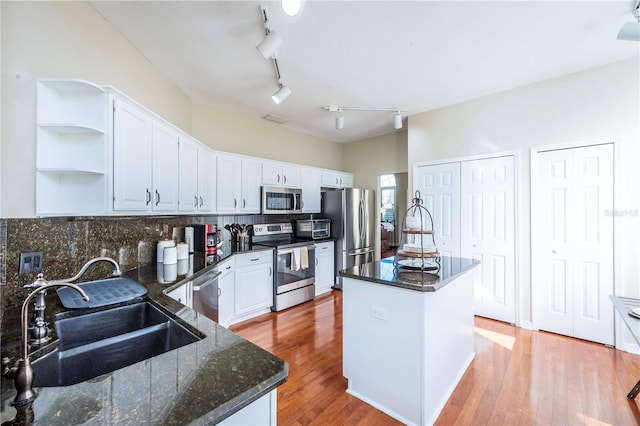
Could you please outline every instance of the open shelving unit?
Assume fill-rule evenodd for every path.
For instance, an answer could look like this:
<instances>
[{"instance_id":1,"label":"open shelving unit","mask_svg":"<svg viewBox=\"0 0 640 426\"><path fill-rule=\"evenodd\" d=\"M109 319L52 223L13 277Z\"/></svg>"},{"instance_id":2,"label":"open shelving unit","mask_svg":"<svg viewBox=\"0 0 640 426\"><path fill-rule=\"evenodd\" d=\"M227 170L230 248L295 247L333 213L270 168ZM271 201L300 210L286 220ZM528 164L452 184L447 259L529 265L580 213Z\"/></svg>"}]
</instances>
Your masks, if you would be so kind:
<instances>
[{"instance_id":1,"label":"open shelving unit","mask_svg":"<svg viewBox=\"0 0 640 426\"><path fill-rule=\"evenodd\" d=\"M107 96L103 88L92 83L81 80L57 79L40 79L37 86L36 175L36 216L66 215L103 215L107 213L109 166L109 145L107 103Z\"/></svg>"}]
</instances>

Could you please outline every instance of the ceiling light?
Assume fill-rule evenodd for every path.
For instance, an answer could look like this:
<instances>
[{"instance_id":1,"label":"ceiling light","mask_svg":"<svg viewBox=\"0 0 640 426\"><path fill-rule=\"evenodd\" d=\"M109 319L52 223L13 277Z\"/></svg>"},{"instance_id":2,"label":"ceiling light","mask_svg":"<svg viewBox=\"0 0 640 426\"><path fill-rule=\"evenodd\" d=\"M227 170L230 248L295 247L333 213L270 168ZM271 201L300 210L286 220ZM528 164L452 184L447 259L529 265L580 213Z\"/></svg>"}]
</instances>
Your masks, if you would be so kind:
<instances>
[{"instance_id":1,"label":"ceiling light","mask_svg":"<svg viewBox=\"0 0 640 426\"><path fill-rule=\"evenodd\" d=\"M343 129L344 125L344 117L341 109L338 109L338 113L335 118L335 125L336 129L340 130Z\"/></svg>"},{"instance_id":2,"label":"ceiling light","mask_svg":"<svg viewBox=\"0 0 640 426\"><path fill-rule=\"evenodd\" d=\"M268 33L265 37L256 47L256 48L264 58L266 60L275 56L277 52L283 41L275 32L267 29Z\"/></svg>"},{"instance_id":3,"label":"ceiling light","mask_svg":"<svg viewBox=\"0 0 640 426\"><path fill-rule=\"evenodd\" d=\"M281 3L282 8L285 13L289 16L293 16L297 15L300 10L301 6L301 0L282 0Z\"/></svg>"},{"instance_id":4,"label":"ceiling light","mask_svg":"<svg viewBox=\"0 0 640 426\"><path fill-rule=\"evenodd\" d=\"M629 22L625 23L618 33L617 38L619 40L636 41L640 41L640 11L639 2L633 12L635 19L636 17L637 22Z\"/></svg>"},{"instance_id":5,"label":"ceiling light","mask_svg":"<svg viewBox=\"0 0 640 426\"><path fill-rule=\"evenodd\" d=\"M396 112L393 116L393 125L396 130L403 128L402 119L402 112L407 112L394 108L374 108L360 107L338 106L324 106L323 108L324 110L337 113L335 117L335 127L339 130L343 129L344 125L344 117L342 112L346 110L355 111L371 111L376 112L381 111Z\"/></svg>"},{"instance_id":6,"label":"ceiling light","mask_svg":"<svg viewBox=\"0 0 640 426\"><path fill-rule=\"evenodd\" d=\"M291 93L291 90L285 85L280 84L280 88L272 95L272 99L274 103L279 104L283 102Z\"/></svg>"},{"instance_id":7,"label":"ceiling light","mask_svg":"<svg viewBox=\"0 0 640 426\"><path fill-rule=\"evenodd\" d=\"M398 110L393 116L393 125L395 130L400 129L403 127L402 120L402 116Z\"/></svg>"}]
</instances>

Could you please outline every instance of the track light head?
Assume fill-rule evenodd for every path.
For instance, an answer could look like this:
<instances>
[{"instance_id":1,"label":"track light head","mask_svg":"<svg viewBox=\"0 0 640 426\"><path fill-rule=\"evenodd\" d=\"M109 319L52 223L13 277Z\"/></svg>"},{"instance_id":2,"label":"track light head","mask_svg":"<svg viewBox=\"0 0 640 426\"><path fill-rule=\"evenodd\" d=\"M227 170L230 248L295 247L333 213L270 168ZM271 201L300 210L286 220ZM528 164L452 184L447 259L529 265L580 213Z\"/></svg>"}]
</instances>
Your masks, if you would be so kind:
<instances>
[{"instance_id":1,"label":"track light head","mask_svg":"<svg viewBox=\"0 0 640 426\"><path fill-rule=\"evenodd\" d=\"M269 31L265 38L255 47L264 58L266 60L276 56L277 52L283 41L281 37L274 31Z\"/></svg>"},{"instance_id":2,"label":"track light head","mask_svg":"<svg viewBox=\"0 0 640 426\"><path fill-rule=\"evenodd\" d=\"M402 120L402 116L398 110L393 116L393 125L396 130L400 129L403 127Z\"/></svg>"},{"instance_id":3,"label":"track light head","mask_svg":"<svg viewBox=\"0 0 640 426\"><path fill-rule=\"evenodd\" d=\"M637 21L638 22L629 22L625 23L618 33L617 38L618 40L635 41L640 41L640 6L633 11L633 13Z\"/></svg>"},{"instance_id":4,"label":"track light head","mask_svg":"<svg viewBox=\"0 0 640 426\"><path fill-rule=\"evenodd\" d=\"M292 93L288 86L280 84L280 87L272 96L273 103L280 104Z\"/></svg>"},{"instance_id":5,"label":"track light head","mask_svg":"<svg viewBox=\"0 0 640 426\"><path fill-rule=\"evenodd\" d=\"M335 125L336 129L341 130L343 129L344 125L344 117L341 109L337 109L338 112L335 118Z\"/></svg>"},{"instance_id":6,"label":"track light head","mask_svg":"<svg viewBox=\"0 0 640 426\"><path fill-rule=\"evenodd\" d=\"M281 2L281 6L286 15L290 16L294 16L297 15L301 8L301 0L282 0Z\"/></svg>"}]
</instances>

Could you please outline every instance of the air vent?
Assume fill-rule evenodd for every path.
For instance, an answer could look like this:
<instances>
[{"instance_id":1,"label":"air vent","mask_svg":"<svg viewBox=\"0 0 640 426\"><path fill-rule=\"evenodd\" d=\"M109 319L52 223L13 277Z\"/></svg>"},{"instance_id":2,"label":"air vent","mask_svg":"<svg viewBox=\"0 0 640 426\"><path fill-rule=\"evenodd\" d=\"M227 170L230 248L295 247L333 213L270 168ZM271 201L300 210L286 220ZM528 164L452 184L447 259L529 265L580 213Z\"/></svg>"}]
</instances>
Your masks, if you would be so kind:
<instances>
[{"instance_id":1,"label":"air vent","mask_svg":"<svg viewBox=\"0 0 640 426\"><path fill-rule=\"evenodd\" d=\"M283 124L287 122L287 120L281 117L272 114L268 114L264 116L263 119L279 124Z\"/></svg>"}]
</instances>

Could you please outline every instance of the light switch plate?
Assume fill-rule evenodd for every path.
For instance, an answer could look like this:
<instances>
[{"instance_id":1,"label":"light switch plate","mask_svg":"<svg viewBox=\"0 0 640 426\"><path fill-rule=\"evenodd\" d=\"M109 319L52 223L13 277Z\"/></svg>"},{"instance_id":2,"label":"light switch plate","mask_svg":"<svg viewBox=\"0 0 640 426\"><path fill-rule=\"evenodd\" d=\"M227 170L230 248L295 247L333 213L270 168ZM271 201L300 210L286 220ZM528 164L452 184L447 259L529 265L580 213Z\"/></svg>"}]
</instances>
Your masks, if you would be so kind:
<instances>
[{"instance_id":1,"label":"light switch plate","mask_svg":"<svg viewBox=\"0 0 640 426\"><path fill-rule=\"evenodd\" d=\"M43 257L43 253L39 251L34 251L32 252L21 252L20 255L19 271L19 275L30 273L36 273L42 270Z\"/></svg>"}]
</instances>

